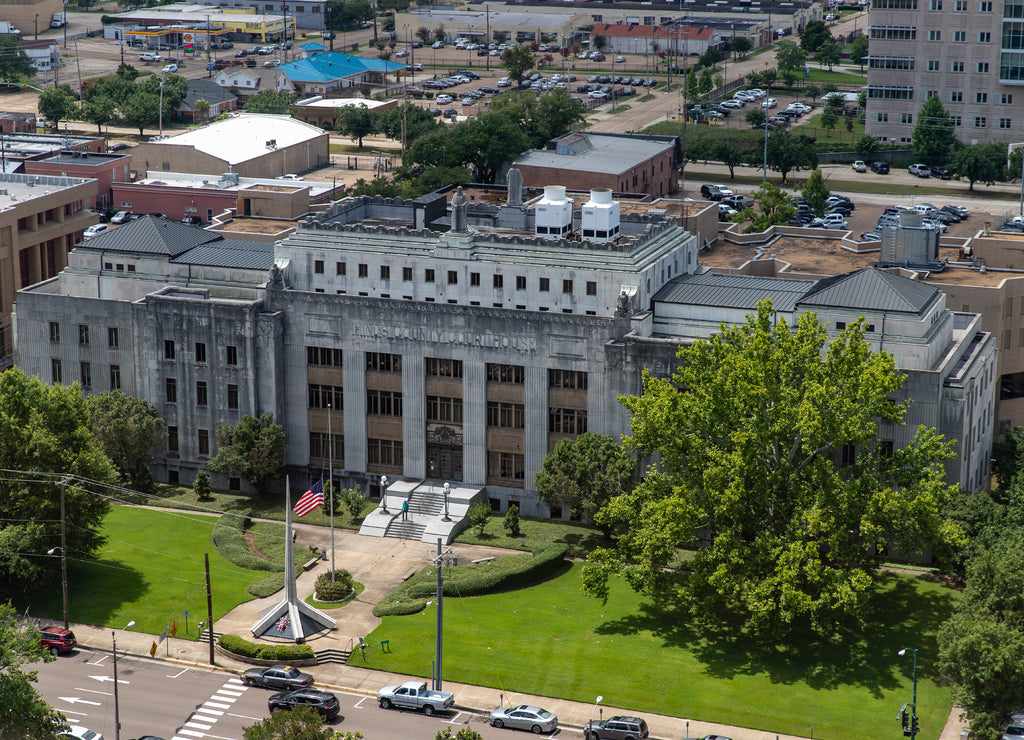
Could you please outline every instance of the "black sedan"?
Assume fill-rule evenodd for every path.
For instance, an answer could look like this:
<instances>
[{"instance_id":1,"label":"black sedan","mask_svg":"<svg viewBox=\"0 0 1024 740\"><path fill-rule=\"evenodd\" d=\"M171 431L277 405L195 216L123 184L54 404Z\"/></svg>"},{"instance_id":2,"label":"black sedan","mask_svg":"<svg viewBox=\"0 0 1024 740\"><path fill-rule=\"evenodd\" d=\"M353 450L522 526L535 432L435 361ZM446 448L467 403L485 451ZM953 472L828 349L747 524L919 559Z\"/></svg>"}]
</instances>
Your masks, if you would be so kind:
<instances>
[{"instance_id":1,"label":"black sedan","mask_svg":"<svg viewBox=\"0 0 1024 740\"><path fill-rule=\"evenodd\" d=\"M311 687L313 683L313 677L309 674L303 673L293 666L283 665L277 665L265 668L255 668L247 670L241 676L242 681L247 685L267 688L286 689L295 689Z\"/></svg>"},{"instance_id":2,"label":"black sedan","mask_svg":"<svg viewBox=\"0 0 1024 740\"><path fill-rule=\"evenodd\" d=\"M336 696L329 692L311 688L306 688L288 692L282 692L272 695L268 701L268 708L271 713L281 710L299 707L308 707L318 712L327 721L334 719L339 713L340 705Z\"/></svg>"}]
</instances>

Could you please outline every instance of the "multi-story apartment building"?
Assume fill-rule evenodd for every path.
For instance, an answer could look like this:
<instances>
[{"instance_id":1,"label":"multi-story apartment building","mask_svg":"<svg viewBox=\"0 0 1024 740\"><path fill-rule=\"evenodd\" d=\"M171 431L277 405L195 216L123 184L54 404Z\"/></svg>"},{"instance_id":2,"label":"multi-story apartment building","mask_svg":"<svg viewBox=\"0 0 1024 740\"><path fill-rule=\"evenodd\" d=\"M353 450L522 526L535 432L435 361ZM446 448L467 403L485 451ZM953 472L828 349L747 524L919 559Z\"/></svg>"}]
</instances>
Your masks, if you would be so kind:
<instances>
[{"instance_id":1,"label":"multi-story apartment building","mask_svg":"<svg viewBox=\"0 0 1024 740\"><path fill-rule=\"evenodd\" d=\"M96 197L98 185L96 179L0 173L0 369L12 364L11 313L17 290L56 276L67 265L67 255L81 239L84 229L98 221L98 216L87 209Z\"/></svg>"},{"instance_id":2,"label":"multi-story apartment building","mask_svg":"<svg viewBox=\"0 0 1024 740\"><path fill-rule=\"evenodd\" d=\"M18 293L17 360L25 371L53 382L73 382L80 367L96 393L115 387L151 401L167 424L167 442L152 466L158 479L188 484L216 452L215 427L271 411L287 432L286 464L302 484L328 473L341 484L377 492L383 475L393 484L439 488L444 480L486 498L497 512L516 502L524 514L562 516L538 501L534 477L557 442L589 431L628 434L629 416L618 397L641 392L643 369L665 378L675 369L677 349L724 322L740 322L762 297L772 297L781 317L792 318L807 310L820 311L834 329L866 315L873 344L896 354L898 366L913 377L903 392L913 398L906 429L925 423L958 440L990 423L995 371L993 340L978 328L978 316L953 314L938 289L874 269L819 282L735 276L720 285L697 262L699 239L671 214L693 221L713 205L664 201L618 202L604 189L573 199L560 186L548 186L543 195L524 203L513 186L505 204L438 192L412 201L374 197L346 198L303 220L295 232L276 244L232 241L192 227L145 218L83 244L60 277ZM988 475L974 448L984 436L948 466L948 480L973 486ZM899 448L906 437L902 429L885 429L886 438ZM238 488L242 481L214 475L214 485ZM56 379L53 360L69 370Z\"/></svg>"},{"instance_id":3,"label":"multi-story apartment building","mask_svg":"<svg viewBox=\"0 0 1024 740\"><path fill-rule=\"evenodd\" d=\"M920 109L927 98L936 95L953 118L957 138L965 144L1024 141L1024 3L1020 0L872 0L870 14L870 58L868 62L866 133L897 145L910 143Z\"/></svg>"}]
</instances>

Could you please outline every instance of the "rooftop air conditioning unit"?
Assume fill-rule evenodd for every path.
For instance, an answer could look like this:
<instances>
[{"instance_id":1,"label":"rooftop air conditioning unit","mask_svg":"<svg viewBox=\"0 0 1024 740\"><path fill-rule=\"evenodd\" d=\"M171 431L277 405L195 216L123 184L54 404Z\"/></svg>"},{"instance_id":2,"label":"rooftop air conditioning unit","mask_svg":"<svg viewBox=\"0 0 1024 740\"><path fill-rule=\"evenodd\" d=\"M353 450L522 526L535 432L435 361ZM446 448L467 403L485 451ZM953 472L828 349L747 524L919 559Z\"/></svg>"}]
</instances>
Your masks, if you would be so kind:
<instances>
[{"instance_id":1,"label":"rooftop air conditioning unit","mask_svg":"<svg viewBox=\"0 0 1024 740\"><path fill-rule=\"evenodd\" d=\"M594 242L609 242L618 237L620 224L620 204L612 199L612 190L605 188L591 189L591 199L581 208L582 232L582 238Z\"/></svg>"},{"instance_id":2,"label":"rooftop air conditioning unit","mask_svg":"<svg viewBox=\"0 0 1024 740\"><path fill-rule=\"evenodd\" d=\"M565 186L545 186L544 194L535 207L535 236L548 239L556 239L566 237L572 230L574 201L565 195L566 190Z\"/></svg>"}]
</instances>

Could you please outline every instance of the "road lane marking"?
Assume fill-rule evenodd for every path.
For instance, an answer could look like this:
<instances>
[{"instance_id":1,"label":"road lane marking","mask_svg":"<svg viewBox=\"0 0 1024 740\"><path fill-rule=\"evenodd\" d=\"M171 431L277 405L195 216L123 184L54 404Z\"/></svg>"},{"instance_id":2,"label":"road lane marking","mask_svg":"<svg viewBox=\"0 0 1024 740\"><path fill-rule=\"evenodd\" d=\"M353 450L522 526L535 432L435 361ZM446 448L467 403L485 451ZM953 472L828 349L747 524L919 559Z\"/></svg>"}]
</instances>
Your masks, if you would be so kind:
<instances>
[{"instance_id":1,"label":"road lane marking","mask_svg":"<svg viewBox=\"0 0 1024 740\"><path fill-rule=\"evenodd\" d=\"M59 710L62 714L67 715L71 714L84 716L88 716L88 713L84 712L80 712L69 710ZM74 722L79 721L74 719L69 719L69 721Z\"/></svg>"},{"instance_id":2,"label":"road lane marking","mask_svg":"<svg viewBox=\"0 0 1024 740\"><path fill-rule=\"evenodd\" d=\"M86 664L90 665L94 665L98 666L103 664L105 660L110 656L106 655L102 655L98 660L94 661L90 661Z\"/></svg>"},{"instance_id":3,"label":"road lane marking","mask_svg":"<svg viewBox=\"0 0 1024 740\"><path fill-rule=\"evenodd\" d=\"M219 701L226 702L230 704L234 702L238 697L222 693L221 691L217 691L210 697Z\"/></svg>"},{"instance_id":4,"label":"road lane marking","mask_svg":"<svg viewBox=\"0 0 1024 740\"><path fill-rule=\"evenodd\" d=\"M58 697L60 700L75 704L81 703L96 706L101 706L101 702L96 702L84 699L77 697Z\"/></svg>"},{"instance_id":5,"label":"road lane marking","mask_svg":"<svg viewBox=\"0 0 1024 740\"><path fill-rule=\"evenodd\" d=\"M195 711L198 713L202 713L212 715L218 717L223 715L225 713L222 711L214 710L210 709L200 708Z\"/></svg>"},{"instance_id":6,"label":"road lane marking","mask_svg":"<svg viewBox=\"0 0 1024 740\"><path fill-rule=\"evenodd\" d=\"M456 724L459 718L462 714L462 713L463 712L459 711L449 720L445 720L449 724Z\"/></svg>"},{"instance_id":7,"label":"road lane marking","mask_svg":"<svg viewBox=\"0 0 1024 740\"><path fill-rule=\"evenodd\" d=\"M170 678L176 678L182 675L191 669L187 668L183 668L179 673L175 674L168 674L167 677Z\"/></svg>"},{"instance_id":8,"label":"road lane marking","mask_svg":"<svg viewBox=\"0 0 1024 740\"><path fill-rule=\"evenodd\" d=\"M90 675L89 677L95 680L102 682L113 682L113 677L109 676L98 676ZM130 682L122 679L118 679L117 682L120 684L130 684Z\"/></svg>"},{"instance_id":9,"label":"road lane marking","mask_svg":"<svg viewBox=\"0 0 1024 740\"><path fill-rule=\"evenodd\" d=\"M243 696L245 692L237 690L236 688L226 685L217 691L230 695L233 695L237 697Z\"/></svg>"},{"instance_id":10,"label":"road lane marking","mask_svg":"<svg viewBox=\"0 0 1024 740\"><path fill-rule=\"evenodd\" d=\"M246 716L248 715L243 715L231 713L228 713L228 716L256 721L261 721L266 718Z\"/></svg>"},{"instance_id":11,"label":"road lane marking","mask_svg":"<svg viewBox=\"0 0 1024 740\"><path fill-rule=\"evenodd\" d=\"M232 708L230 704L225 704L217 703L209 700L204 702L203 706L207 706L225 710Z\"/></svg>"}]
</instances>

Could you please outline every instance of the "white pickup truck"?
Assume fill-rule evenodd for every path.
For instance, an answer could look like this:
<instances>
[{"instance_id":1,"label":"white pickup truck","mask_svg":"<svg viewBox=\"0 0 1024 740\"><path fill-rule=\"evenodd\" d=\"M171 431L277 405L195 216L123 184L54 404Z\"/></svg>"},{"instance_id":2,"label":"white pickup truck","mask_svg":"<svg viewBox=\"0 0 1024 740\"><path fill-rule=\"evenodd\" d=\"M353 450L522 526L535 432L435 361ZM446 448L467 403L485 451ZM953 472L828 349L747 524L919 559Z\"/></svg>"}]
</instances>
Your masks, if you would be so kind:
<instances>
[{"instance_id":1,"label":"white pickup truck","mask_svg":"<svg viewBox=\"0 0 1024 740\"><path fill-rule=\"evenodd\" d=\"M398 686L385 686L378 691L377 699L382 709L389 709L393 707L421 710L428 716L440 711L446 711L454 706L454 698L452 692L435 691L428 689L426 682L416 681L410 681Z\"/></svg>"}]
</instances>

